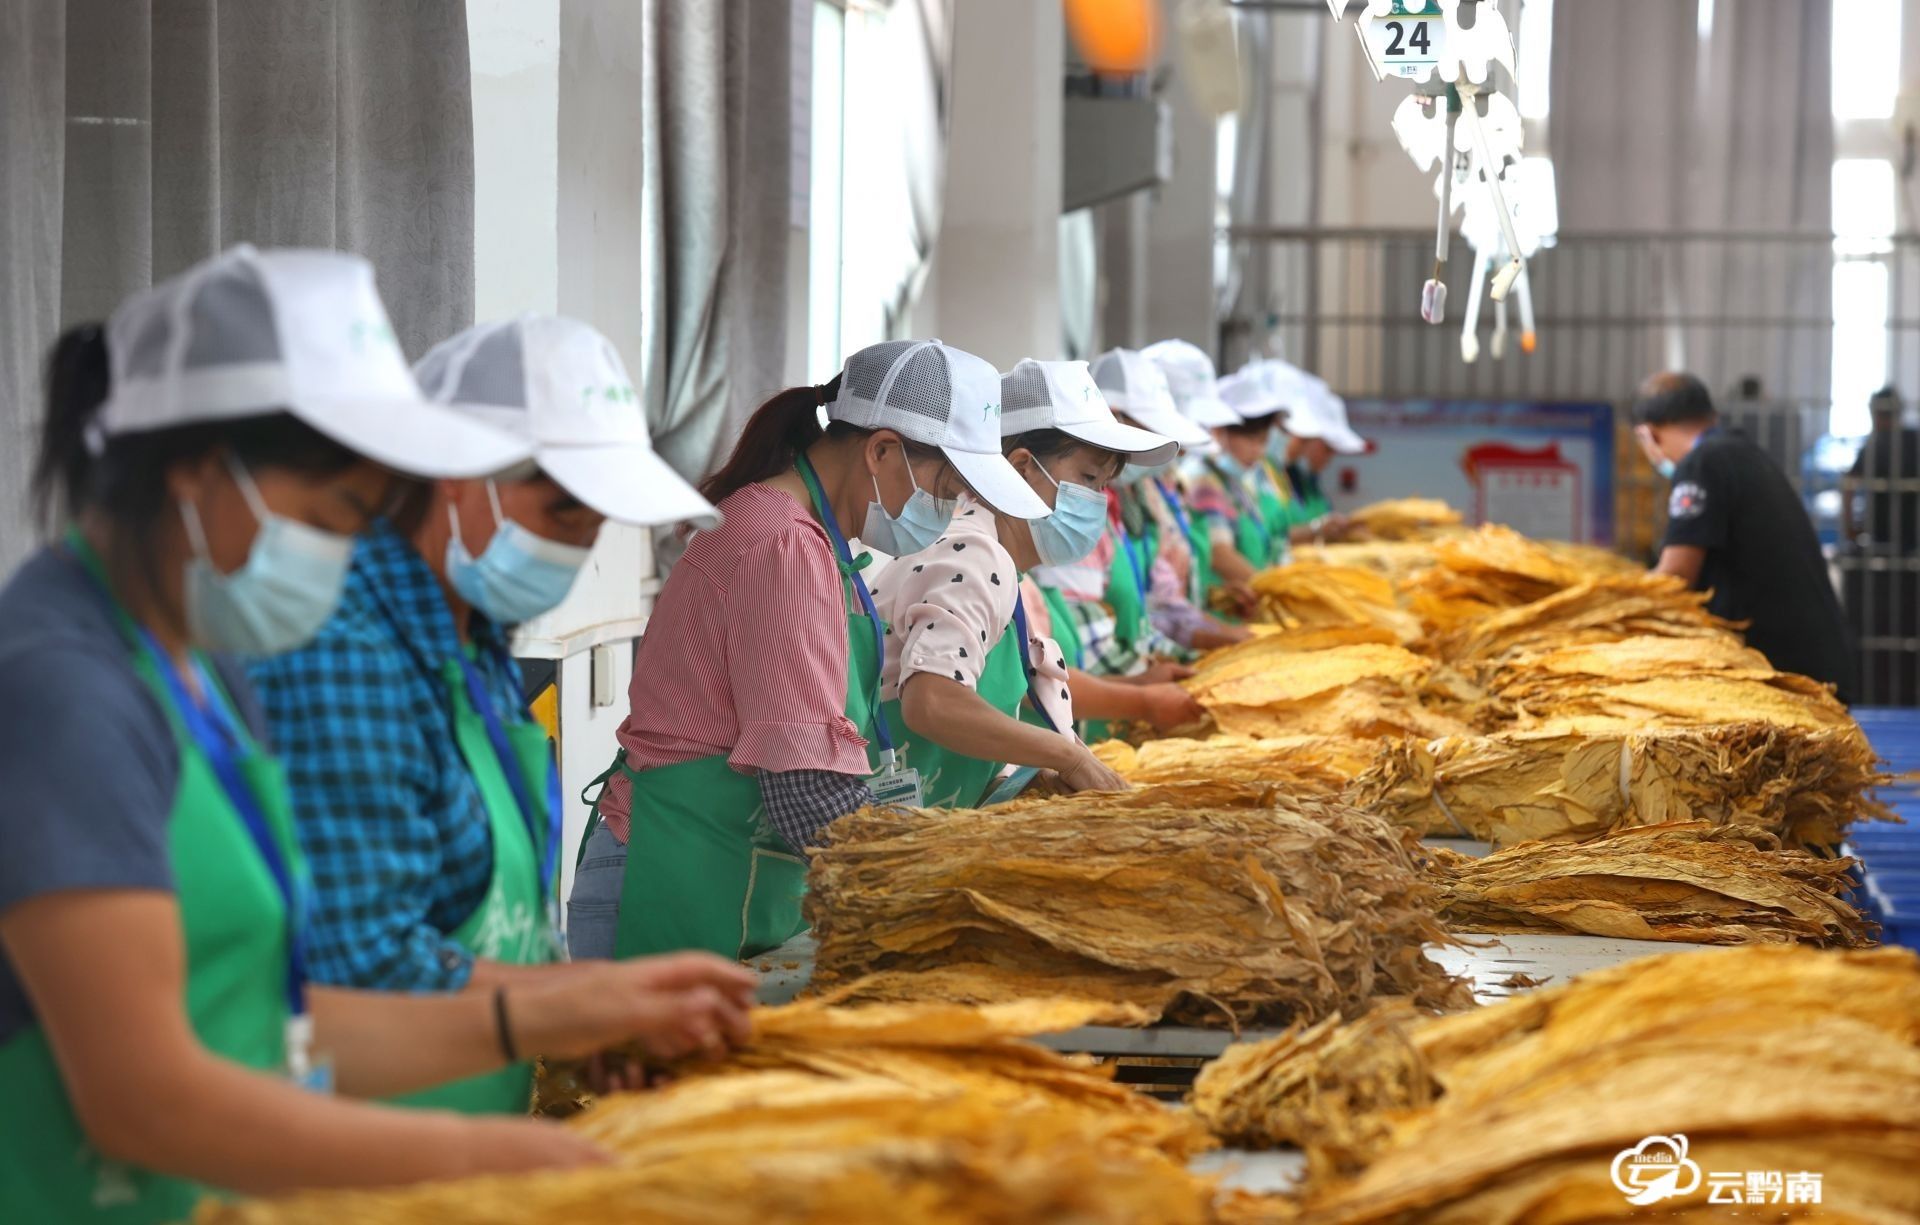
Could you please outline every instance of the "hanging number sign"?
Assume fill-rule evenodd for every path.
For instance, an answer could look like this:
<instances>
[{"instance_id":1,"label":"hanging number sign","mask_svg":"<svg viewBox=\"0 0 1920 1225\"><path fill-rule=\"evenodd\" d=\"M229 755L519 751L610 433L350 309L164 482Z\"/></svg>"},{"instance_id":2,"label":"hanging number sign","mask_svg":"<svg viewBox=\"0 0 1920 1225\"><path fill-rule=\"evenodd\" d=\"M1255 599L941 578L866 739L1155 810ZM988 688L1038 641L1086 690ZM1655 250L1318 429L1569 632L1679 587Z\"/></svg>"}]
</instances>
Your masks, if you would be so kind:
<instances>
[{"instance_id":1,"label":"hanging number sign","mask_svg":"<svg viewBox=\"0 0 1920 1225\"><path fill-rule=\"evenodd\" d=\"M1356 29L1376 78L1428 79L1444 58L1448 39L1448 27L1438 0L1392 0L1391 9L1385 14L1368 14L1356 23Z\"/></svg>"}]
</instances>

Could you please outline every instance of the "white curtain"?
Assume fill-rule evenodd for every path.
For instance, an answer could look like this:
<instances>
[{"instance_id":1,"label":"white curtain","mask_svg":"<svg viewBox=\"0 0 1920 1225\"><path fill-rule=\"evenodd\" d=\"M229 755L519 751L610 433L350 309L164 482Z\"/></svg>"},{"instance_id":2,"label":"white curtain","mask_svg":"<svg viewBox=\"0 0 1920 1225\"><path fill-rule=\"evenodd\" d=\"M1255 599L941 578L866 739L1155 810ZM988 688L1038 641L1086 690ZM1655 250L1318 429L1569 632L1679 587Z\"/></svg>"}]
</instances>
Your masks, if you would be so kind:
<instances>
[{"instance_id":1,"label":"white curtain","mask_svg":"<svg viewBox=\"0 0 1920 1225\"><path fill-rule=\"evenodd\" d=\"M341 248L372 260L402 343L413 354L473 321L473 165L465 6L433 0L9 0L0 11L0 282L6 305L0 320L0 569L25 554L33 539L24 507L25 477L41 412L39 364L60 326L105 316L121 298L237 242Z\"/></svg>"},{"instance_id":2,"label":"white curtain","mask_svg":"<svg viewBox=\"0 0 1920 1225\"><path fill-rule=\"evenodd\" d=\"M792 168L792 25L787 9L705 0L635 0L647 6L642 46L643 272L649 300L639 374L656 448L682 474L696 479L722 460L737 427L760 401L784 385Z\"/></svg>"},{"instance_id":3,"label":"white curtain","mask_svg":"<svg viewBox=\"0 0 1920 1225\"><path fill-rule=\"evenodd\" d=\"M1721 391L1743 375L1757 376L1772 397L1823 397L1829 385L1831 335L1823 323L1832 289L1830 177L1835 145L1831 103L1831 0L1723 0L1709 9L1675 0L1562 0L1555 5L1549 131L1558 182L1562 233L1646 232L1654 270L1638 309L1660 323L1637 331L1646 365L1685 364ZM1781 319L1806 320L1805 326L1781 327Z\"/></svg>"}]
</instances>

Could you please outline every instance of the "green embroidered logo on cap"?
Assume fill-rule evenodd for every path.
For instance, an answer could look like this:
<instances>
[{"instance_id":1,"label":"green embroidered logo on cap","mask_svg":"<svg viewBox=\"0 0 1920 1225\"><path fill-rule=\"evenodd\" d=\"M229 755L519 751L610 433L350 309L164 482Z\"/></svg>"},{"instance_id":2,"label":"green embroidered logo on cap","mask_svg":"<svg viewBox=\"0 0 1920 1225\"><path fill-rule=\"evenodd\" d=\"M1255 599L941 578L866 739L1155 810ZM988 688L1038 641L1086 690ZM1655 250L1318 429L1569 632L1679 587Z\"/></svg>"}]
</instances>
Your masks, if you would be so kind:
<instances>
[{"instance_id":1,"label":"green embroidered logo on cap","mask_svg":"<svg viewBox=\"0 0 1920 1225\"><path fill-rule=\"evenodd\" d=\"M357 353L365 351L369 343L385 347L397 347L397 340L389 324L383 321L373 321L359 320L349 326L349 337L352 348Z\"/></svg>"},{"instance_id":2,"label":"green embroidered logo on cap","mask_svg":"<svg viewBox=\"0 0 1920 1225\"><path fill-rule=\"evenodd\" d=\"M997 401L983 406L983 421L992 418L996 418L1000 416L1001 412L1001 406Z\"/></svg>"},{"instance_id":3,"label":"green embroidered logo on cap","mask_svg":"<svg viewBox=\"0 0 1920 1225\"><path fill-rule=\"evenodd\" d=\"M583 405L589 404L598 399L617 404L630 404L637 403L638 397L637 390L630 384L616 384L598 385L590 384L582 387L581 392Z\"/></svg>"}]
</instances>

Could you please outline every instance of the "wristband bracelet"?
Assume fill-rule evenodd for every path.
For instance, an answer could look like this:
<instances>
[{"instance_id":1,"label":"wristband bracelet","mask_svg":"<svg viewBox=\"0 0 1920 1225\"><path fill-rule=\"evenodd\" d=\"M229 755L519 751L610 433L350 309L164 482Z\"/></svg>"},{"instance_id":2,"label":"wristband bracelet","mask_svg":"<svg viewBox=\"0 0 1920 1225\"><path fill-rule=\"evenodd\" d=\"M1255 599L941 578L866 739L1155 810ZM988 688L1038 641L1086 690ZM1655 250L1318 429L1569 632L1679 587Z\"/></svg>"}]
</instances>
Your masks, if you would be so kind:
<instances>
[{"instance_id":1,"label":"wristband bracelet","mask_svg":"<svg viewBox=\"0 0 1920 1225\"><path fill-rule=\"evenodd\" d=\"M493 1008L496 1027L496 1036L499 1047L508 1065L518 1064L521 1060L513 1040L507 1009L507 995L505 986L496 986L493 998Z\"/></svg>"}]
</instances>

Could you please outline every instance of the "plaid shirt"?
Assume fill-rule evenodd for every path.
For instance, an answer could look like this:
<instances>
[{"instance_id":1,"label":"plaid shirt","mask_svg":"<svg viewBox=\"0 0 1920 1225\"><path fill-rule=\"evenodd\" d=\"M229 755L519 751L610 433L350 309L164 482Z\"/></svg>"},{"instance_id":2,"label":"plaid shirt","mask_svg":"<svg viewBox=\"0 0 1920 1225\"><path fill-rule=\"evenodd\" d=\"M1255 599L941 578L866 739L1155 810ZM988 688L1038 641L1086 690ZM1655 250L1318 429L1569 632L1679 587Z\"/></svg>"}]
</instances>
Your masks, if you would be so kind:
<instances>
[{"instance_id":1,"label":"plaid shirt","mask_svg":"<svg viewBox=\"0 0 1920 1225\"><path fill-rule=\"evenodd\" d=\"M470 977L473 954L448 935L468 919L485 897L493 869L488 812L454 738L452 701L441 668L462 649L440 583L410 542L382 521L359 539L341 605L315 641L301 650L255 663L249 673L266 711L275 752L286 769L298 834L311 868L314 892L308 955L314 981L369 990L458 990ZM498 629L475 612L469 625L482 675L503 718L525 717L517 674Z\"/></svg>"},{"instance_id":2,"label":"plaid shirt","mask_svg":"<svg viewBox=\"0 0 1920 1225\"><path fill-rule=\"evenodd\" d=\"M874 803L865 779L823 770L795 770L782 772L762 771L757 775L765 813L770 825L797 855L810 859L807 848L819 845L821 832L837 818Z\"/></svg>"}]
</instances>

